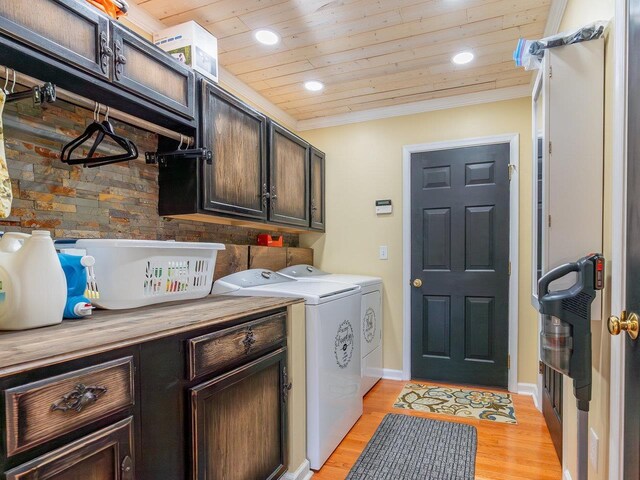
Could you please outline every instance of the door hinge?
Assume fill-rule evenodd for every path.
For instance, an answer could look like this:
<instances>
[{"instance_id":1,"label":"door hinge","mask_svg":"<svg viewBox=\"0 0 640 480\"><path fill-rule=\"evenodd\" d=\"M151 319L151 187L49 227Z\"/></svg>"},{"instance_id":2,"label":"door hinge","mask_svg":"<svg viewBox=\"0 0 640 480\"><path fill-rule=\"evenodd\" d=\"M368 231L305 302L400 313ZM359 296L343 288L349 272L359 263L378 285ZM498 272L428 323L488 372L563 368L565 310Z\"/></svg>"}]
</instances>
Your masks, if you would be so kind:
<instances>
[{"instance_id":1,"label":"door hinge","mask_svg":"<svg viewBox=\"0 0 640 480\"><path fill-rule=\"evenodd\" d=\"M552 153L552 143L550 140L548 146L548 152L550 156Z\"/></svg>"},{"instance_id":2,"label":"door hinge","mask_svg":"<svg viewBox=\"0 0 640 480\"><path fill-rule=\"evenodd\" d=\"M544 365L542 361L539 361L539 374L543 374L544 370Z\"/></svg>"},{"instance_id":3,"label":"door hinge","mask_svg":"<svg viewBox=\"0 0 640 480\"><path fill-rule=\"evenodd\" d=\"M510 353L507 358L507 368L510 369L511 369L511 358Z\"/></svg>"},{"instance_id":4,"label":"door hinge","mask_svg":"<svg viewBox=\"0 0 640 480\"><path fill-rule=\"evenodd\" d=\"M509 164L508 167L508 175L509 181L511 181L513 174L516 170L516 166L513 164Z\"/></svg>"},{"instance_id":5,"label":"door hinge","mask_svg":"<svg viewBox=\"0 0 640 480\"><path fill-rule=\"evenodd\" d=\"M511 261L509 261L508 264L508 275L511 276Z\"/></svg>"},{"instance_id":6,"label":"door hinge","mask_svg":"<svg viewBox=\"0 0 640 480\"><path fill-rule=\"evenodd\" d=\"M552 67L550 64L549 69L549 78L552 78Z\"/></svg>"},{"instance_id":7,"label":"door hinge","mask_svg":"<svg viewBox=\"0 0 640 480\"><path fill-rule=\"evenodd\" d=\"M552 220L551 215L548 215L548 227L551 228L552 222Z\"/></svg>"}]
</instances>

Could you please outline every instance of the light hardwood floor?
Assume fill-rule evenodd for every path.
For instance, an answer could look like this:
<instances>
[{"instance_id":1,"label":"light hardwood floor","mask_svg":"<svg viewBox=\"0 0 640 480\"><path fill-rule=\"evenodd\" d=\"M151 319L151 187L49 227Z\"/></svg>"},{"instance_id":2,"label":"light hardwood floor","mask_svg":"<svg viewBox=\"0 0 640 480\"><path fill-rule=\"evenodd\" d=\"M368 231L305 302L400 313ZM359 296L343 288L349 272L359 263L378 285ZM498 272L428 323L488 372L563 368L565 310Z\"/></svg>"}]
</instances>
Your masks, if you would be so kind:
<instances>
[{"instance_id":1,"label":"light hardwood floor","mask_svg":"<svg viewBox=\"0 0 640 480\"><path fill-rule=\"evenodd\" d=\"M466 419L440 414L434 414L393 408L394 402L406 382L400 381L381 380L365 397L363 415L320 470L312 478L316 480L340 480L344 479L380 423L387 413L397 413L470 424L476 426L478 433L478 446L476 462L476 480L561 480L561 468L542 414L536 410L531 396L513 395L518 425L505 424L484 420ZM435 385L443 385L436 382L417 382Z\"/></svg>"}]
</instances>

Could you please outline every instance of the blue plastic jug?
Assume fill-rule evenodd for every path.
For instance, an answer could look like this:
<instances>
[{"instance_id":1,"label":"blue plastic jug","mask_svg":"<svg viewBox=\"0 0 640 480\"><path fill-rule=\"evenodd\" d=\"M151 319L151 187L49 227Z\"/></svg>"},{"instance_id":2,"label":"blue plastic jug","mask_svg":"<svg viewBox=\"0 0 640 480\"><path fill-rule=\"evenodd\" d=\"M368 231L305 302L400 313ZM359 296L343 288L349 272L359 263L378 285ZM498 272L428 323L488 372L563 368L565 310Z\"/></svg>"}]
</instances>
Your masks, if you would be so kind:
<instances>
[{"instance_id":1,"label":"blue plastic jug","mask_svg":"<svg viewBox=\"0 0 640 480\"><path fill-rule=\"evenodd\" d=\"M88 298L84 295L87 287L87 275L83 260L86 257L62 253L57 253L67 281L67 299L63 316L68 319L73 319L80 318L91 315L92 307Z\"/></svg>"}]
</instances>

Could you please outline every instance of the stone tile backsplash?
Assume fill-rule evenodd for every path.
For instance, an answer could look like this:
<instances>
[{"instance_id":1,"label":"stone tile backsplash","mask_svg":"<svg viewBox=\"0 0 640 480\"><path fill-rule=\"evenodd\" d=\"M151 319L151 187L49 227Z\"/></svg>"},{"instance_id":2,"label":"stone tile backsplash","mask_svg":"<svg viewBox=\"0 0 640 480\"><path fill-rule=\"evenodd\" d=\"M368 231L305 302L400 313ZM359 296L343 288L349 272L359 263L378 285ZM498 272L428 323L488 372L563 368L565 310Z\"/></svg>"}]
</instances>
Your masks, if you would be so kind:
<instances>
[{"instance_id":1,"label":"stone tile backsplash","mask_svg":"<svg viewBox=\"0 0 640 480\"><path fill-rule=\"evenodd\" d=\"M3 118L5 145L14 198L11 217L0 220L0 231L30 231L36 229L49 229L56 238L107 238L174 239L178 241L209 241L240 244L255 244L257 235L263 231L230 226L165 219L157 214L158 185L157 180L158 171L156 166L144 164L144 151L156 151L157 135L115 121L111 122L119 133L133 140L139 149L141 158L129 162L93 168L66 165L58 159L63 145L80 134L93 119L93 113L62 101L38 107L26 101L5 105ZM298 235L285 234L284 242L290 246L298 246Z\"/></svg>"}]
</instances>

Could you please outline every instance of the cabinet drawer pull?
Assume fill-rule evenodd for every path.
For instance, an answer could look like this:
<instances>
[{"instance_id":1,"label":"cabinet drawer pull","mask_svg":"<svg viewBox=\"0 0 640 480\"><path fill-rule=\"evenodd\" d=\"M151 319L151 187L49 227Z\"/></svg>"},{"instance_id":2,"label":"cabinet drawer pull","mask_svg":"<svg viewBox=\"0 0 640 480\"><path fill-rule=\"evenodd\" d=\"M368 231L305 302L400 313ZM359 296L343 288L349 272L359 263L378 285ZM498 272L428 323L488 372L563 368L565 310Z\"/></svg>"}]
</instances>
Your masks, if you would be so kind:
<instances>
[{"instance_id":1,"label":"cabinet drawer pull","mask_svg":"<svg viewBox=\"0 0 640 480\"><path fill-rule=\"evenodd\" d=\"M51 409L52 411L59 410L65 412L73 410L77 412L82 412L83 408L97 401L101 396L107 392L107 387L101 386L86 386L83 384L77 384L74 389L59 400L52 404Z\"/></svg>"},{"instance_id":2,"label":"cabinet drawer pull","mask_svg":"<svg viewBox=\"0 0 640 480\"><path fill-rule=\"evenodd\" d=\"M109 58L113 57L113 50L110 48L108 36L106 32L100 32L100 63L101 69L104 74L108 73Z\"/></svg>"},{"instance_id":3,"label":"cabinet drawer pull","mask_svg":"<svg viewBox=\"0 0 640 480\"><path fill-rule=\"evenodd\" d=\"M245 354L248 354L253 346L256 342L255 335L251 326L247 330L244 340L242 342L245 348Z\"/></svg>"}]
</instances>

